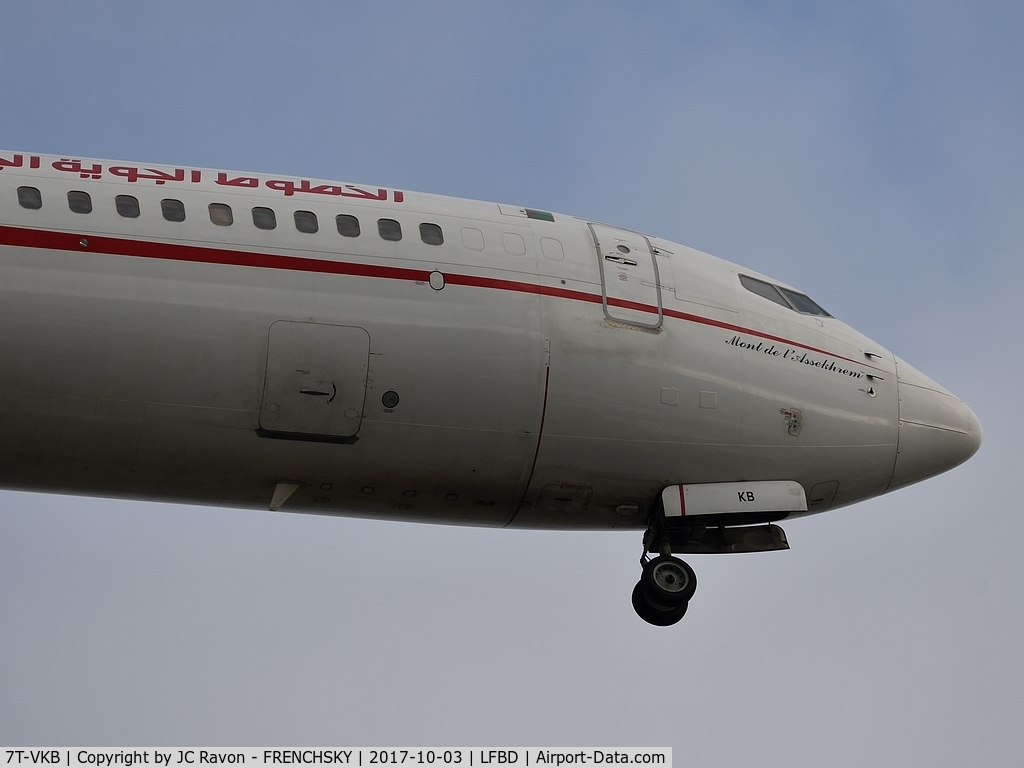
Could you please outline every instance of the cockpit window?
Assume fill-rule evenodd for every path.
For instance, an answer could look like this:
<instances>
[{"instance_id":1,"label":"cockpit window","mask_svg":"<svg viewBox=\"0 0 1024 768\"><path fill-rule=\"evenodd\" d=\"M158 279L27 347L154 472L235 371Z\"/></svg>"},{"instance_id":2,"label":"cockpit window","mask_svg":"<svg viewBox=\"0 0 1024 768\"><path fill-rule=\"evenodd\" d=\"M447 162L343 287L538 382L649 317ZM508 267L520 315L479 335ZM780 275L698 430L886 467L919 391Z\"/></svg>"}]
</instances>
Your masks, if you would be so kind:
<instances>
[{"instance_id":1,"label":"cockpit window","mask_svg":"<svg viewBox=\"0 0 1024 768\"><path fill-rule=\"evenodd\" d=\"M797 311L806 314L817 315L831 317L831 315L806 295L780 286L779 289L783 294L793 305Z\"/></svg>"},{"instance_id":2,"label":"cockpit window","mask_svg":"<svg viewBox=\"0 0 1024 768\"><path fill-rule=\"evenodd\" d=\"M743 286L748 290L758 295L768 299L786 308L791 308L789 303L782 296L774 285L745 275L740 275L739 278Z\"/></svg>"},{"instance_id":3,"label":"cockpit window","mask_svg":"<svg viewBox=\"0 0 1024 768\"><path fill-rule=\"evenodd\" d=\"M748 290L758 295L768 299L780 305L801 313L826 317L831 317L831 315L805 294L741 274L739 278L742 285Z\"/></svg>"}]
</instances>

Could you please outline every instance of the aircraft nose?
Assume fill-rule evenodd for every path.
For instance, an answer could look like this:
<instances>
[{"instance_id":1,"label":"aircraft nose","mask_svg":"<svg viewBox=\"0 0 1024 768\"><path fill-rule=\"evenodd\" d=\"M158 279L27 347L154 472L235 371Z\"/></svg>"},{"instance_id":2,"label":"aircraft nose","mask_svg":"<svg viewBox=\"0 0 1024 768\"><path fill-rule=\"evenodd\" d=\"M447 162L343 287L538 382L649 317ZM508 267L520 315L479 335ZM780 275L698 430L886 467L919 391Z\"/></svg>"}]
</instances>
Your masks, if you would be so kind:
<instances>
[{"instance_id":1,"label":"aircraft nose","mask_svg":"<svg viewBox=\"0 0 1024 768\"><path fill-rule=\"evenodd\" d=\"M968 406L949 392L897 357L899 404L899 431L897 457L889 491L941 473L964 462L976 453L982 441L982 430L979 420Z\"/></svg>"}]
</instances>

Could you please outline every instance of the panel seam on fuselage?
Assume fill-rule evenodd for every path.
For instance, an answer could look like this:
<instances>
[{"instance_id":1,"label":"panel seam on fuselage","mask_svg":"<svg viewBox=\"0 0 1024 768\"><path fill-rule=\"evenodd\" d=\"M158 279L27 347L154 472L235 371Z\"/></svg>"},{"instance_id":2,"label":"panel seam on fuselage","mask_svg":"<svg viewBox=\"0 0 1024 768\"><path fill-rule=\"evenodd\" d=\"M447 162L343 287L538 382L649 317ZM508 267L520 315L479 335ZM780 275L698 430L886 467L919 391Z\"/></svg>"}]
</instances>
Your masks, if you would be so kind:
<instances>
[{"instance_id":1,"label":"panel seam on fuselage","mask_svg":"<svg viewBox=\"0 0 1024 768\"><path fill-rule=\"evenodd\" d=\"M525 502L526 496L529 492L530 487L536 468L540 453L547 407L550 376L550 363L545 368L545 380L540 425L538 430L537 445L526 484L522 495L512 514L502 527L507 527L512 524Z\"/></svg>"}]
</instances>

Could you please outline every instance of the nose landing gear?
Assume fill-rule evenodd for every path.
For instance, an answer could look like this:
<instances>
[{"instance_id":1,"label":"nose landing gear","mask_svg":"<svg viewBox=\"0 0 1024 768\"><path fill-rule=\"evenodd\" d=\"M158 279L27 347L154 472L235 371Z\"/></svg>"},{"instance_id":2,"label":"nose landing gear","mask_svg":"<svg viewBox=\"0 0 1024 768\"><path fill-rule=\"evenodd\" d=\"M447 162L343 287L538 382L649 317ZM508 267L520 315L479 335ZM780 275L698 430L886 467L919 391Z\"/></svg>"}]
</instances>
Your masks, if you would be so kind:
<instances>
[{"instance_id":1,"label":"nose landing gear","mask_svg":"<svg viewBox=\"0 0 1024 768\"><path fill-rule=\"evenodd\" d=\"M687 603L696 591L696 576L692 568L685 562L670 555L661 555L644 564L640 582L645 594L657 603L668 606L677 606Z\"/></svg>"},{"instance_id":2,"label":"nose landing gear","mask_svg":"<svg viewBox=\"0 0 1024 768\"><path fill-rule=\"evenodd\" d=\"M678 622L685 614L688 607L688 601L677 606L669 607L653 602L644 590L642 582L638 582L635 586L632 593L632 604L637 614L645 621L655 626L670 626Z\"/></svg>"},{"instance_id":3,"label":"nose landing gear","mask_svg":"<svg viewBox=\"0 0 1024 768\"><path fill-rule=\"evenodd\" d=\"M663 535L659 544L660 555L652 559L647 557L648 547L656 534L653 528L648 530L644 538L644 552L640 561L643 569L640 580L633 589L632 602L635 612L645 621L656 626L669 626L675 624L685 615L689 601L694 595L697 585L696 575L691 567L683 561L672 556L668 537Z\"/></svg>"}]
</instances>

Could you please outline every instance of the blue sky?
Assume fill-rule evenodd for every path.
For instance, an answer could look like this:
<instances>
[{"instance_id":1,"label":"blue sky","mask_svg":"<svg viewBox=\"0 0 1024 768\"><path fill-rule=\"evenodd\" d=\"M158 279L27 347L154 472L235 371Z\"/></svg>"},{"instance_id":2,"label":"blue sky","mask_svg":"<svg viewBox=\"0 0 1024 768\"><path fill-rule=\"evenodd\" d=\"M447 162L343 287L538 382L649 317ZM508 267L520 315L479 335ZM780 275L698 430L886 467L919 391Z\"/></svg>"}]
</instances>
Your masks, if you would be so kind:
<instances>
[{"instance_id":1,"label":"blue sky","mask_svg":"<svg viewBox=\"0 0 1024 768\"><path fill-rule=\"evenodd\" d=\"M1021 472L1021 294L1024 190L1024 9L1012 3L576 3L5 3L0 65L0 145L9 149L290 173L509 202L617 223L697 247L791 283L967 400L986 427L985 443L974 460L947 475L874 501L787 525L790 553L693 559L702 586L683 624L667 633L639 623L629 605L640 541L632 534L577 534L471 530L12 493L0 493L0 744L670 745L679 765L1007 765L1024 750L1022 507L1015 484ZM393 564L414 575L409 584L385 577Z\"/></svg>"}]
</instances>

